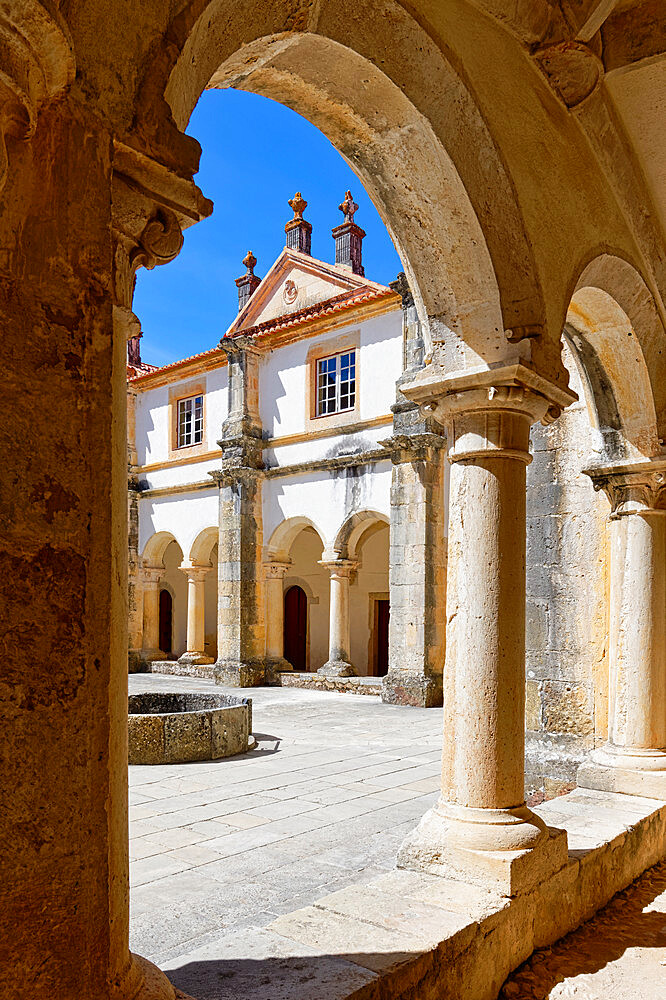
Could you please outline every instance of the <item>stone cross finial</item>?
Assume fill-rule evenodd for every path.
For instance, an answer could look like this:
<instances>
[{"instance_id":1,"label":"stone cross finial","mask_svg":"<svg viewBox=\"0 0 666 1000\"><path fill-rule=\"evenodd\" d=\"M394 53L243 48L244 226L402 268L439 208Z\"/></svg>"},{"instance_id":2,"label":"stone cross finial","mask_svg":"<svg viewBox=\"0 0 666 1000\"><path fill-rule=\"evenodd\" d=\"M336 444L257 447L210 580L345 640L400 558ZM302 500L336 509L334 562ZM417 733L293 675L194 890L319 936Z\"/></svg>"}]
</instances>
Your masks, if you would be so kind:
<instances>
[{"instance_id":1,"label":"stone cross finial","mask_svg":"<svg viewBox=\"0 0 666 1000\"><path fill-rule=\"evenodd\" d=\"M303 218L302 214L308 203L303 198L300 191L297 191L292 199L288 200L288 204L292 209L294 213L294 219L291 221L301 221Z\"/></svg>"},{"instance_id":2,"label":"stone cross finial","mask_svg":"<svg viewBox=\"0 0 666 1000\"><path fill-rule=\"evenodd\" d=\"M252 275L257 262L256 258L253 254L251 250L249 250L244 258L242 262L246 267L248 275Z\"/></svg>"},{"instance_id":3,"label":"stone cross finial","mask_svg":"<svg viewBox=\"0 0 666 1000\"><path fill-rule=\"evenodd\" d=\"M359 206L353 200L350 189L346 191L346 192L344 201L338 206L340 211L344 212L344 222L353 223L353 217Z\"/></svg>"}]
</instances>

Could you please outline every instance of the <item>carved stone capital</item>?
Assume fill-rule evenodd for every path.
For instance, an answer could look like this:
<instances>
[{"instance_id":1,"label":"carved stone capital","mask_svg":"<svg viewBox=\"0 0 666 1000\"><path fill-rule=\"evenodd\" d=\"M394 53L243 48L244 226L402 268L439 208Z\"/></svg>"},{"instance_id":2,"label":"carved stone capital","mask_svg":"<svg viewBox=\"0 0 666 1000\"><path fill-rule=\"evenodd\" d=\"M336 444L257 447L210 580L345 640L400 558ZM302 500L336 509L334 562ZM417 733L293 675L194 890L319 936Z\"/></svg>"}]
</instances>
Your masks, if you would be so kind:
<instances>
[{"instance_id":1,"label":"carved stone capital","mask_svg":"<svg viewBox=\"0 0 666 1000\"><path fill-rule=\"evenodd\" d=\"M433 433L423 433L421 434L395 434L391 437L378 443L388 450L393 465L417 461L432 461L440 450L446 447L446 439L441 435Z\"/></svg>"},{"instance_id":2,"label":"carved stone capital","mask_svg":"<svg viewBox=\"0 0 666 1000\"><path fill-rule=\"evenodd\" d=\"M213 566L202 566L198 565L182 566L182 564L179 568L189 580L193 580L196 582L202 582L211 570Z\"/></svg>"},{"instance_id":3,"label":"carved stone capital","mask_svg":"<svg viewBox=\"0 0 666 1000\"><path fill-rule=\"evenodd\" d=\"M75 77L75 62L72 41L64 19L54 4L30 0L16 0L0 8L0 191L4 185L8 169L8 158L5 140L8 135L20 140L29 138L33 134L40 107L67 87Z\"/></svg>"},{"instance_id":4,"label":"carved stone capital","mask_svg":"<svg viewBox=\"0 0 666 1000\"><path fill-rule=\"evenodd\" d=\"M449 445L449 460L453 462L479 458L498 457L515 458L529 463L529 431L531 424L539 421L546 424L557 418L564 407L578 398L570 389L552 383L524 365L515 364L495 369L481 369L465 372L444 373L442 369L431 366L402 388L403 394L421 406L423 412L433 417L446 428Z\"/></svg>"},{"instance_id":5,"label":"carved stone capital","mask_svg":"<svg viewBox=\"0 0 666 1000\"><path fill-rule=\"evenodd\" d=\"M595 490L604 490L611 504L610 520L633 514L666 514L666 461L661 460L653 463L642 463L633 470L630 466L618 467L596 467L582 471L591 478Z\"/></svg>"},{"instance_id":6,"label":"carved stone capital","mask_svg":"<svg viewBox=\"0 0 666 1000\"><path fill-rule=\"evenodd\" d=\"M271 561L263 563L263 568L264 578L267 580L282 580L292 565L291 561L284 562L280 561Z\"/></svg>"},{"instance_id":7,"label":"carved stone capital","mask_svg":"<svg viewBox=\"0 0 666 1000\"><path fill-rule=\"evenodd\" d=\"M164 165L117 139L114 144L113 184L112 188L114 246L114 318L129 339L141 331L139 323L131 308L137 269L141 267L149 269L169 262L177 256L183 244L182 230L211 214L212 206L192 180L181 177Z\"/></svg>"},{"instance_id":8,"label":"carved stone capital","mask_svg":"<svg viewBox=\"0 0 666 1000\"><path fill-rule=\"evenodd\" d=\"M157 585L165 570L161 567L156 567L145 565L140 568L140 576L141 582L145 585Z\"/></svg>"},{"instance_id":9,"label":"carved stone capital","mask_svg":"<svg viewBox=\"0 0 666 1000\"><path fill-rule=\"evenodd\" d=\"M354 574L358 568L358 562L350 559L332 558L324 558L317 563L329 571L332 577L348 578Z\"/></svg>"}]
</instances>

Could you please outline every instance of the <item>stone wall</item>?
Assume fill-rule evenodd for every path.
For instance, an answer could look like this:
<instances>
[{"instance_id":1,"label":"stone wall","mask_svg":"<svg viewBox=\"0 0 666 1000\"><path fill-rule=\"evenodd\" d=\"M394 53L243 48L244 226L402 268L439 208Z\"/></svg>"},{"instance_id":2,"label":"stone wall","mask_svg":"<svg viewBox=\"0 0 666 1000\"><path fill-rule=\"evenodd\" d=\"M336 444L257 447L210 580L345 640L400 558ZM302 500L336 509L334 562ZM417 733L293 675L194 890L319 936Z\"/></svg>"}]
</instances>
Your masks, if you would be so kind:
<instances>
[{"instance_id":1,"label":"stone wall","mask_svg":"<svg viewBox=\"0 0 666 1000\"><path fill-rule=\"evenodd\" d=\"M603 494L594 492L590 479L581 472L593 457L597 435L590 425L579 376L567 357L572 373L572 386L582 400L565 411L559 419L547 427L537 426L532 429L533 461L527 473L526 742L526 790L532 802L574 787L576 770L586 753L605 738L607 682L607 500Z\"/></svg>"}]
</instances>

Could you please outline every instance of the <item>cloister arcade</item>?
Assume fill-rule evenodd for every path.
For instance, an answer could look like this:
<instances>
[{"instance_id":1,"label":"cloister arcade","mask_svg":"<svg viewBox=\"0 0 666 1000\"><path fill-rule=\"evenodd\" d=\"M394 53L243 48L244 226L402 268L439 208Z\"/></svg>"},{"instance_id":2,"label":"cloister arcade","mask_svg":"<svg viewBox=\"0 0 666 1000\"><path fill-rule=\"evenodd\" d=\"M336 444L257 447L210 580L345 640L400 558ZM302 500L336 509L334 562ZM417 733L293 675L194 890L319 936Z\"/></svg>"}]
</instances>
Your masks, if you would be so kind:
<instances>
[{"instance_id":1,"label":"cloister arcade","mask_svg":"<svg viewBox=\"0 0 666 1000\"><path fill-rule=\"evenodd\" d=\"M563 935L665 852L666 840L666 455L666 337L663 162L663 13L651 3L543 2L507 5L488 0L379 5L211 0L44 3L20 0L1 11L0 307L6 404L13 420L4 427L2 511L3 679L6 785L0 991L16 1000L174 1000L174 990L160 970L129 952L127 812L127 611L126 340L139 327L131 305L135 270L172 261L182 246L182 231L213 209L194 183L200 149L183 130L203 88L235 85L285 102L318 126L354 166L387 223L412 289L429 361L399 387L425 425L416 442L395 434L392 455L406 504L424 503L417 459L432 447L433 425L447 429L450 470L442 798L400 850L400 866L494 889L505 899L499 929L466 947L466 995L482 997L534 948ZM596 671L608 688L607 733L600 699L590 754L578 773L579 785L655 802L611 859L595 847L581 863L568 859L566 833L555 831L525 805L526 524L530 433L555 442L577 401L561 354L564 329L600 448L588 475L607 495L608 585L603 584L608 645ZM251 430L239 413L236 452L225 453L219 489L246 496L257 474ZM457 975L441 950L415 984L387 986L385 995L440 996ZM148 564L171 575L179 555L170 537L156 541ZM570 595L552 568L547 575L560 587L549 607L554 632ZM344 540L363 551L385 531L355 535L356 525ZM337 601L344 605L345 574L338 572ZM347 653L341 628L334 656ZM533 651L550 641L532 634ZM203 585L192 572L188 592Z\"/></svg>"}]
</instances>

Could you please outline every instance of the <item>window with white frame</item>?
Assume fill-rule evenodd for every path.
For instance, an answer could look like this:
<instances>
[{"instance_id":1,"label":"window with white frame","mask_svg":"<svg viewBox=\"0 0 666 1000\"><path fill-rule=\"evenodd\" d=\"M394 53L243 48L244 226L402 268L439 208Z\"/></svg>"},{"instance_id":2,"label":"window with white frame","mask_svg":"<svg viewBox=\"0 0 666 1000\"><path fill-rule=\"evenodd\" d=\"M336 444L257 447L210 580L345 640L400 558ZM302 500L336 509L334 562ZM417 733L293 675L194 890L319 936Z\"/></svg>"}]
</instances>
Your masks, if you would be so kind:
<instances>
[{"instance_id":1,"label":"window with white frame","mask_svg":"<svg viewBox=\"0 0 666 1000\"><path fill-rule=\"evenodd\" d=\"M203 395L198 395L178 400L177 429L177 444L179 448L197 444L203 442Z\"/></svg>"},{"instance_id":2,"label":"window with white frame","mask_svg":"<svg viewBox=\"0 0 666 1000\"><path fill-rule=\"evenodd\" d=\"M354 408L356 395L356 370L355 366L356 354L355 349L317 360L317 417L347 411Z\"/></svg>"}]
</instances>

